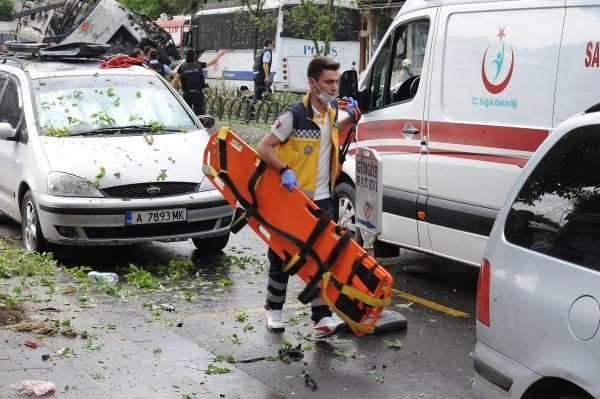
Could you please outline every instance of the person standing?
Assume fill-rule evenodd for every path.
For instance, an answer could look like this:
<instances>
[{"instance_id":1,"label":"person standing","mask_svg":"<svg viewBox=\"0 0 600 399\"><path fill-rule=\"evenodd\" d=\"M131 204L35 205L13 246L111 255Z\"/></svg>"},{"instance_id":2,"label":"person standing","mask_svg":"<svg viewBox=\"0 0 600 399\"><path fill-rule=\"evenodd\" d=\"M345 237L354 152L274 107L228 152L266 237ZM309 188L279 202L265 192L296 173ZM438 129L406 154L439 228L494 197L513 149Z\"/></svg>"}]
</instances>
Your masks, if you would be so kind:
<instances>
[{"instance_id":1,"label":"person standing","mask_svg":"<svg viewBox=\"0 0 600 399\"><path fill-rule=\"evenodd\" d=\"M282 183L290 192L297 186L313 200L320 209L333 211L334 207L331 197L340 168L338 156L339 146L338 129L345 131L361 117L357 102L352 97L340 102L339 108L336 99L339 82L339 64L328 57L314 57L309 64L307 72L310 89L305 95L277 118L269 134L262 139L258 146L258 153L266 164L280 173ZM283 262L270 248L267 255L270 263L265 309L268 329L275 332L284 332L282 315L289 275L282 270ZM319 338L330 334L342 323L333 319L331 311L318 296L311 303L314 337ZM343 108L351 117L338 120L338 110Z\"/></svg>"},{"instance_id":2,"label":"person standing","mask_svg":"<svg viewBox=\"0 0 600 399\"><path fill-rule=\"evenodd\" d=\"M169 76L174 77L175 73L169 66L164 64L159 61L159 55L158 50L152 48L149 52L150 60L148 64L152 69L159 73L162 77L166 78Z\"/></svg>"},{"instance_id":3,"label":"person standing","mask_svg":"<svg viewBox=\"0 0 600 399\"><path fill-rule=\"evenodd\" d=\"M265 39L263 43L264 47L260 54L255 57L253 68L253 72L254 92L253 101L262 100L263 93L267 90L271 82L271 77L270 77L272 61L272 52L274 48L274 44L272 39Z\"/></svg>"},{"instance_id":4,"label":"person standing","mask_svg":"<svg viewBox=\"0 0 600 399\"><path fill-rule=\"evenodd\" d=\"M215 64L225 53L225 49L220 49L214 58L206 62L197 61L195 49L187 49L185 55L185 62L179 66L170 84L175 88L181 79L183 93L183 97L186 102L193 110L196 115L201 115L205 114L203 89L205 85L204 73L203 70Z\"/></svg>"}]
</instances>

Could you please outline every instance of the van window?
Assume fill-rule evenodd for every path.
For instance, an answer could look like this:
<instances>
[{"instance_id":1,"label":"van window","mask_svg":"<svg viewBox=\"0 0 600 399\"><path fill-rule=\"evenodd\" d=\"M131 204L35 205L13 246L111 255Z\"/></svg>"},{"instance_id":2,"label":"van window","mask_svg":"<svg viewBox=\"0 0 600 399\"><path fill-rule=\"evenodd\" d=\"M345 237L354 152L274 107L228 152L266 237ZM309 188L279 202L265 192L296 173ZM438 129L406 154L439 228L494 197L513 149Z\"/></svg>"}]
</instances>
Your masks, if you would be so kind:
<instances>
[{"instance_id":1,"label":"van window","mask_svg":"<svg viewBox=\"0 0 600 399\"><path fill-rule=\"evenodd\" d=\"M6 122L10 123L12 127L16 129L19 135L19 141L27 141L27 133L24 124L24 115L22 107L19 106L19 94L17 84L11 78L0 76L0 122Z\"/></svg>"},{"instance_id":2,"label":"van window","mask_svg":"<svg viewBox=\"0 0 600 399\"><path fill-rule=\"evenodd\" d=\"M429 20L419 20L400 25L390 34L373 64L370 77L369 92L369 111L376 110L388 105L412 99L416 95L424 61L429 29Z\"/></svg>"},{"instance_id":3,"label":"van window","mask_svg":"<svg viewBox=\"0 0 600 399\"><path fill-rule=\"evenodd\" d=\"M415 21L397 28L395 34L395 41L392 64L389 90L390 96L389 104L408 100L414 97L416 94L424 60L425 53L429 28L429 21Z\"/></svg>"},{"instance_id":4,"label":"van window","mask_svg":"<svg viewBox=\"0 0 600 399\"><path fill-rule=\"evenodd\" d=\"M577 128L559 140L540 162L520 191L509 213L505 228L505 236L509 242L535 251L600 271L600 172L600 125Z\"/></svg>"},{"instance_id":5,"label":"van window","mask_svg":"<svg viewBox=\"0 0 600 399\"><path fill-rule=\"evenodd\" d=\"M384 93L388 71L391 48L391 41L388 37L377 58L373 65L370 77L369 94L369 110L375 110L384 106Z\"/></svg>"}]
</instances>

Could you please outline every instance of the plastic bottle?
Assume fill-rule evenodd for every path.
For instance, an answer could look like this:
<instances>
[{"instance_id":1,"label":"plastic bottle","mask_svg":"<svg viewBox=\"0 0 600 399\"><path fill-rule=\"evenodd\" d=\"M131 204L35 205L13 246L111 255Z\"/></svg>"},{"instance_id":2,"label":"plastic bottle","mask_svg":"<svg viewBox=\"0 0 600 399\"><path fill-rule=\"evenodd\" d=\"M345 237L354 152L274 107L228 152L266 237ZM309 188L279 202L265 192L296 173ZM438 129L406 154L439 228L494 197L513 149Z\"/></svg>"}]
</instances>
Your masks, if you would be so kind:
<instances>
[{"instance_id":1,"label":"plastic bottle","mask_svg":"<svg viewBox=\"0 0 600 399\"><path fill-rule=\"evenodd\" d=\"M119 278L117 274L109 272L102 272L92 271L88 273L88 277L90 281L95 282L99 282L104 281L110 284L114 284L118 282Z\"/></svg>"}]
</instances>

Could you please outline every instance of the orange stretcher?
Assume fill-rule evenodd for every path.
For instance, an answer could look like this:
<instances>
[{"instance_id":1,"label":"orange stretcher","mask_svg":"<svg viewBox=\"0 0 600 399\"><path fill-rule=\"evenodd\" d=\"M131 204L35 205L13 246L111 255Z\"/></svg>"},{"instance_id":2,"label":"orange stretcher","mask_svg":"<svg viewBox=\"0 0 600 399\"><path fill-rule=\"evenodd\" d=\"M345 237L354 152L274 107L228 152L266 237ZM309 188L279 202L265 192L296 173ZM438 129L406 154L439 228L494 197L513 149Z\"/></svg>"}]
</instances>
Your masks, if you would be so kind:
<instances>
[{"instance_id":1,"label":"orange stretcher","mask_svg":"<svg viewBox=\"0 0 600 399\"><path fill-rule=\"evenodd\" d=\"M292 275L296 274L308 284L298 297L302 303L308 303L319 294L327 305L341 317L356 335L373 334L376 321L385 306L389 305L391 297L393 278L376 260L369 256L361 246L351 239L351 231L339 228L332 220L333 215L322 211L299 188L290 192L281 184L279 174L263 162L255 151L227 128L223 127L218 131L212 134L205 150L202 170L232 206L236 208L232 231L236 232L247 223L284 262L283 270Z\"/></svg>"}]
</instances>

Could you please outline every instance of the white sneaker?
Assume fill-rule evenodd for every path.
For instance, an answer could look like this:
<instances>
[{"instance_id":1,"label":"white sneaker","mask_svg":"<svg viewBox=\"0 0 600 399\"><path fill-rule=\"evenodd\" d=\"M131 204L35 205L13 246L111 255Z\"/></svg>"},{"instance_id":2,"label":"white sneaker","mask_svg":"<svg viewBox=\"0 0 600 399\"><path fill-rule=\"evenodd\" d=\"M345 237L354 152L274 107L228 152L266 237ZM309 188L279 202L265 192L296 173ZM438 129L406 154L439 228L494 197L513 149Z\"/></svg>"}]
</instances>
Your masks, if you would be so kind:
<instances>
[{"instance_id":1,"label":"white sneaker","mask_svg":"<svg viewBox=\"0 0 600 399\"><path fill-rule=\"evenodd\" d=\"M339 320L335 320L331 317L323 317L313 328L313 337L316 339L324 337L329 335L336 331L337 328L343 324L343 321Z\"/></svg>"},{"instance_id":2,"label":"white sneaker","mask_svg":"<svg viewBox=\"0 0 600 399\"><path fill-rule=\"evenodd\" d=\"M273 332L284 332L285 330L282 318L282 310L277 310L267 309L266 312L267 329Z\"/></svg>"}]
</instances>

